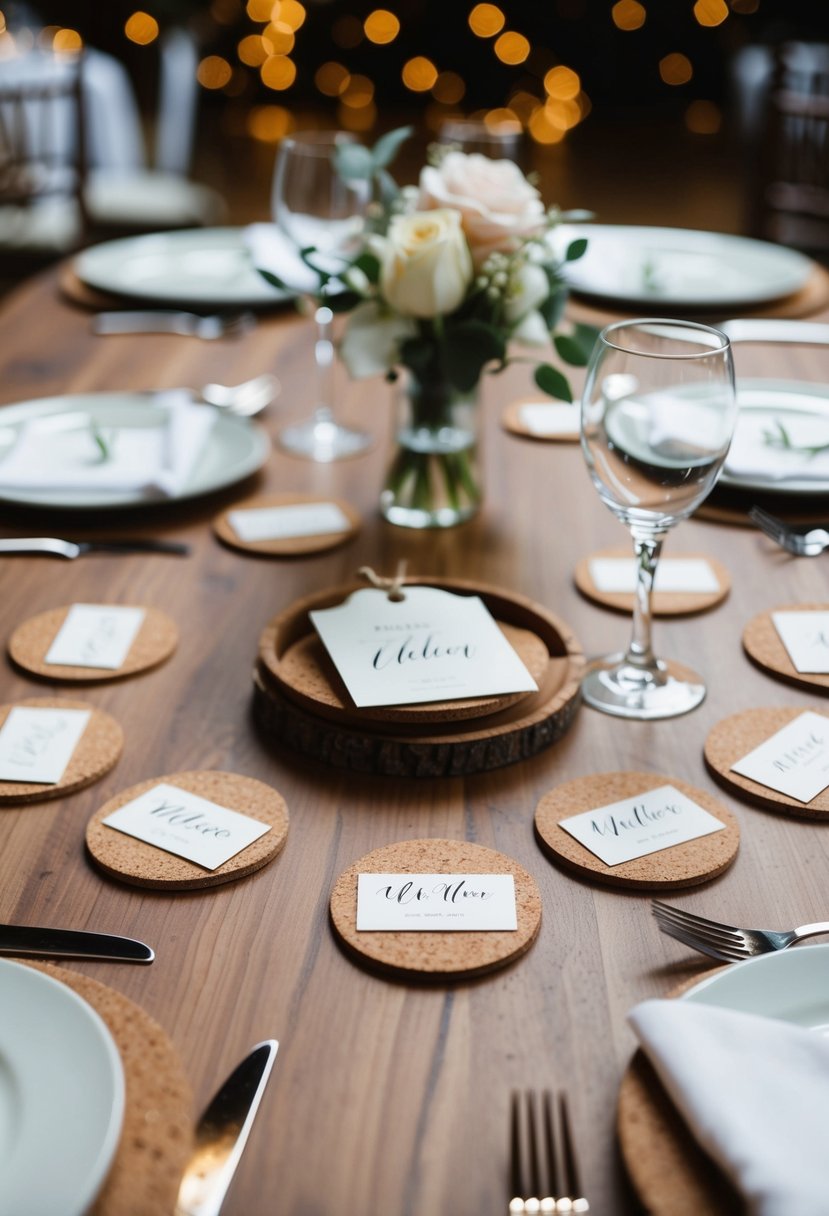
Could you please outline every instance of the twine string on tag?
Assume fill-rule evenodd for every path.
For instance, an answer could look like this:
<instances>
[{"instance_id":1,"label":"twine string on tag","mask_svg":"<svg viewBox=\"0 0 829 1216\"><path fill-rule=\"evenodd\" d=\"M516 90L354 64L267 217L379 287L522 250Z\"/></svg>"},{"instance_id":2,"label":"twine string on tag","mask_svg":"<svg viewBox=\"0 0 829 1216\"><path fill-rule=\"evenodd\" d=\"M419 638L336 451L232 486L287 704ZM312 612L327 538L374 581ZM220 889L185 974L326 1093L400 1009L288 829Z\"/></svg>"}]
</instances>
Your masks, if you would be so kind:
<instances>
[{"instance_id":1,"label":"twine string on tag","mask_svg":"<svg viewBox=\"0 0 829 1216\"><path fill-rule=\"evenodd\" d=\"M376 589L387 591L389 601L400 602L406 598L402 591L402 585L404 580L407 564L405 560L400 560L393 578L380 576L369 566L359 567L358 575L365 578Z\"/></svg>"}]
</instances>

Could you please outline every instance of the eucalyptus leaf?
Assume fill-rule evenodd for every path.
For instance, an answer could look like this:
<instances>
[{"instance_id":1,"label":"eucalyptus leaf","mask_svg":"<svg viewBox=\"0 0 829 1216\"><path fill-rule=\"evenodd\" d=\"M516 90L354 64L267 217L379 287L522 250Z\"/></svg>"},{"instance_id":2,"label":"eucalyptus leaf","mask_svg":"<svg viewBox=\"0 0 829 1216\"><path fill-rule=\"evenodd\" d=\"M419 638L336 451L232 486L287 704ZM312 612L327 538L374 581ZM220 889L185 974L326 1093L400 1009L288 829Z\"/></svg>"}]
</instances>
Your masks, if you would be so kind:
<instances>
[{"instance_id":1,"label":"eucalyptus leaf","mask_svg":"<svg viewBox=\"0 0 829 1216\"><path fill-rule=\"evenodd\" d=\"M534 374L535 384L550 396L569 402L573 400L572 393L569 383L564 375L550 364L541 364L536 369Z\"/></svg>"},{"instance_id":2,"label":"eucalyptus leaf","mask_svg":"<svg viewBox=\"0 0 829 1216\"><path fill-rule=\"evenodd\" d=\"M554 345L558 354L563 361L574 366L585 366L588 361L589 354L575 338L567 335L560 334L553 337Z\"/></svg>"},{"instance_id":3,"label":"eucalyptus leaf","mask_svg":"<svg viewBox=\"0 0 829 1216\"><path fill-rule=\"evenodd\" d=\"M580 259L584 254L588 246L588 242L587 238L579 238L569 243L565 256L565 260L569 262Z\"/></svg>"},{"instance_id":4,"label":"eucalyptus leaf","mask_svg":"<svg viewBox=\"0 0 829 1216\"><path fill-rule=\"evenodd\" d=\"M380 137L375 144L371 152L374 168L378 170L387 167L394 159L401 145L413 134L414 130L413 126L405 126L391 131Z\"/></svg>"},{"instance_id":5,"label":"eucalyptus leaf","mask_svg":"<svg viewBox=\"0 0 829 1216\"><path fill-rule=\"evenodd\" d=\"M334 152L334 164L339 175L346 180L367 180L373 176L375 169L375 164L372 151L359 143L341 143L336 146Z\"/></svg>"}]
</instances>

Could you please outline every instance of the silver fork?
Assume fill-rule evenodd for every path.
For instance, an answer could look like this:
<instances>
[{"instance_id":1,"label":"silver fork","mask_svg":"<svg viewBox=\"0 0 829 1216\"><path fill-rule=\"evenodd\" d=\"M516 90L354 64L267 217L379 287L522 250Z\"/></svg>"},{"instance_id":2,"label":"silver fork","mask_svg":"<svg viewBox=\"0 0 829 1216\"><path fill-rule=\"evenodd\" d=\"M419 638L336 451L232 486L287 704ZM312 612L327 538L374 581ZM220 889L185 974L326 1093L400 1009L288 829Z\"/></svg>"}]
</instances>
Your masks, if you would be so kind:
<instances>
[{"instance_id":1,"label":"silver fork","mask_svg":"<svg viewBox=\"0 0 829 1216\"><path fill-rule=\"evenodd\" d=\"M788 931L776 931L739 928L711 920L664 903L658 900L652 900L652 911L662 931L689 946L717 960L728 962L739 961L762 954L784 949L808 937L829 933L829 922L819 922L798 927Z\"/></svg>"},{"instance_id":2,"label":"silver fork","mask_svg":"<svg viewBox=\"0 0 829 1216\"><path fill-rule=\"evenodd\" d=\"M793 527L759 507L754 506L749 512L749 516L763 532L787 551L798 556L817 556L829 546L829 529L818 527L805 529Z\"/></svg>"},{"instance_id":3,"label":"silver fork","mask_svg":"<svg viewBox=\"0 0 829 1216\"><path fill-rule=\"evenodd\" d=\"M97 313L92 319L92 330L99 335L138 333L173 333L185 336L194 336L205 340L241 336L255 326L256 319L253 313L249 312L203 315L190 312L173 310L148 310L144 311L118 311Z\"/></svg>"},{"instance_id":4,"label":"silver fork","mask_svg":"<svg viewBox=\"0 0 829 1216\"><path fill-rule=\"evenodd\" d=\"M570 1126L566 1094L558 1095L558 1118L556 1122L552 1093L548 1090L542 1091L540 1120L536 1091L528 1090L522 1095L514 1091L511 1100L510 1131L510 1200L508 1210L510 1216L520 1214L589 1213L589 1203L583 1195Z\"/></svg>"}]
</instances>

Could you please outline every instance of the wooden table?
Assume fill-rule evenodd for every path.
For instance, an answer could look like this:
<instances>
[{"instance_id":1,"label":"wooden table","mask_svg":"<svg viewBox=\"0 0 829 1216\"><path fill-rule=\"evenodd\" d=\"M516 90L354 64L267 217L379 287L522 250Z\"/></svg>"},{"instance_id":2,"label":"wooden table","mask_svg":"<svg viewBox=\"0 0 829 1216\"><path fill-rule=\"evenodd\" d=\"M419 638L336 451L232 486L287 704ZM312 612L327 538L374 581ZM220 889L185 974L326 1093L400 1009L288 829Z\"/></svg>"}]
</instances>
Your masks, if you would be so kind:
<instances>
[{"instance_id":1,"label":"wooden table","mask_svg":"<svg viewBox=\"0 0 829 1216\"><path fill-rule=\"evenodd\" d=\"M225 1209L227 1216L399 1216L502 1215L506 1205L509 1090L544 1084L569 1089L589 1198L597 1214L616 1216L638 1210L619 1161L613 1130L617 1086L634 1046L624 1015L632 1005L706 969L705 960L658 933L645 896L588 885L555 868L538 849L531 822L538 799L559 782L605 770L642 769L686 780L719 796L739 817L743 839L736 865L713 884L681 893L677 902L740 923L786 927L827 916L828 827L764 812L719 792L702 764L703 740L716 721L747 706L825 706L822 698L772 680L751 665L739 647L742 627L753 614L784 602L827 601L827 560L791 559L753 530L689 521L669 537L667 554L702 551L725 562L735 582L729 600L714 612L656 624L656 650L694 662L710 683L707 701L689 717L652 724L614 720L583 707L564 740L530 761L471 779L404 781L346 775L265 746L251 720L251 671L260 629L299 596L348 580L363 563L388 572L405 556L413 573L453 575L511 587L549 607L572 626L588 654L620 648L628 641L629 620L583 601L571 582L576 560L595 549L627 543L625 530L598 501L577 447L524 442L499 431L501 407L528 388L528 368L518 367L486 383L485 509L475 523L448 533L411 534L381 523L375 510L389 442L388 385L372 382L348 387L345 413L378 436L370 455L327 467L275 453L254 482L193 504L84 519L85 530L178 536L194 546L187 561L157 556L89 557L70 563L23 557L0 562L1 637L33 613L74 601L155 604L179 622L182 642L172 661L152 673L81 694L119 719L126 733L125 755L104 781L73 797L0 813L0 921L85 926L142 937L158 949L152 968L72 963L131 997L167 1028L184 1060L200 1105L252 1043L272 1035L282 1042L273 1078ZM474 840L512 856L536 878L544 903L539 940L517 964L474 982L424 987L370 975L343 955L328 924L328 897L336 876L366 851L390 842L427 836ZM267 370L282 378L282 397L266 418L270 430L310 409L311 325L289 313L267 318L243 341L204 342L178 337L93 337L86 313L60 300L50 273L19 288L0 314L0 393L4 402L78 390L149 389L219 380L231 383ZM104 879L84 857L84 828L91 814L118 791L145 779L190 769L220 769L255 776L282 791L292 814L288 845L275 863L246 880L202 893L154 894ZM218 544L209 526L220 507L257 490L298 490L343 495L364 513L359 541L328 555L289 561L251 559ZM745 347L738 352L738 372L826 380L825 350ZM68 513L2 511L7 533L73 535L82 529ZM2 702L43 693L45 687L5 667Z\"/></svg>"}]
</instances>

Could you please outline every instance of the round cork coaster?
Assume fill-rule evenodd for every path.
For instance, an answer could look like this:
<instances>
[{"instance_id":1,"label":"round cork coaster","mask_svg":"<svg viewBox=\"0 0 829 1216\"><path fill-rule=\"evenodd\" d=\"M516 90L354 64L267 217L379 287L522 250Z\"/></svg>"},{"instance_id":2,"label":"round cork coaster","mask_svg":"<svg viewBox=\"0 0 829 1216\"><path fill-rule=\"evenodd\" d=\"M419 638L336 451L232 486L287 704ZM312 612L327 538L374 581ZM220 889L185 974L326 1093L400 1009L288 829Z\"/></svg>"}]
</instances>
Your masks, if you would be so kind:
<instances>
[{"instance_id":1,"label":"round cork coaster","mask_svg":"<svg viewBox=\"0 0 829 1216\"><path fill-rule=\"evenodd\" d=\"M678 779L651 773L626 771L597 774L573 780L550 791L540 801L534 814L538 837L557 863L587 879L622 888L666 889L693 886L716 877L732 864L739 848L739 826L734 816L709 794ZM724 830L613 866L609 867L559 825L561 819L628 799L670 784L726 825Z\"/></svg>"},{"instance_id":2,"label":"round cork coaster","mask_svg":"<svg viewBox=\"0 0 829 1216\"><path fill-rule=\"evenodd\" d=\"M787 682L805 687L829 692L829 673L807 673L798 671L794 665L773 622L771 612L765 612L750 620L744 630L742 638L743 647L751 660L763 670ZM775 612L816 612L829 613L829 604L803 603L779 606L771 611Z\"/></svg>"},{"instance_id":3,"label":"round cork coaster","mask_svg":"<svg viewBox=\"0 0 829 1216\"><path fill-rule=\"evenodd\" d=\"M87 976L47 963L25 962L29 966L66 985L91 1006L105 1022L115 1042L124 1068L126 1095L124 1122L119 1145L107 1180L88 1216L156 1216L160 1213L173 1212L181 1177L193 1147L193 1100L183 1065L165 1032L148 1014L120 993Z\"/></svg>"},{"instance_id":4,"label":"round cork coaster","mask_svg":"<svg viewBox=\"0 0 829 1216\"><path fill-rule=\"evenodd\" d=\"M244 877L263 867L280 852L286 841L289 819L285 801L277 791L253 778L217 771L196 771L163 776L135 785L110 800L91 817L86 830L87 849L98 866L112 877L133 885L166 890L188 890L218 885ZM195 863L134 838L103 824L102 820L124 805L162 783L177 786L226 808L268 824L271 829L215 870L209 871Z\"/></svg>"},{"instance_id":5,"label":"round cork coaster","mask_svg":"<svg viewBox=\"0 0 829 1216\"><path fill-rule=\"evenodd\" d=\"M719 722L711 731L705 741L704 754L706 765L716 780L733 793L741 794L750 801L769 809L813 819L829 819L829 788L823 790L808 803L803 803L731 770L731 765L744 757L804 712L802 708L756 708L742 711ZM813 710L809 710L829 716L829 711Z\"/></svg>"},{"instance_id":6,"label":"round cork coaster","mask_svg":"<svg viewBox=\"0 0 829 1216\"><path fill-rule=\"evenodd\" d=\"M380 847L361 858L338 878L330 897L330 913L335 930L346 947L368 964L393 973L443 979L449 976L472 977L497 969L526 952L538 934L541 920L541 898L534 879L513 860L491 849L467 842L441 839L416 839ZM356 931L357 877L359 873L512 874L515 879L517 931L458 932L449 931L421 932Z\"/></svg>"},{"instance_id":7,"label":"round cork coaster","mask_svg":"<svg viewBox=\"0 0 829 1216\"><path fill-rule=\"evenodd\" d=\"M91 785L115 766L122 752L124 739L121 727L110 715L86 702L51 698L30 698L0 707L0 729L12 708L19 707L90 711L90 718L59 782L52 784L28 783L0 780L0 807L32 803L62 797Z\"/></svg>"},{"instance_id":8,"label":"round cork coaster","mask_svg":"<svg viewBox=\"0 0 829 1216\"><path fill-rule=\"evenodd\" d=\"M685 554L669 559L675 562L705 561L711 569L719 586L716 591L674 591L654 590L652 597L652 614L658 616L672 616L689 615L705 611L718 605L728 596L731 586L730 574L724 565L715 559L703 554ZM591 563L597 560L625 560L634 563L629 549L613 548L599 551L579 561L574 572L574 582L580 593L588 599L605 607L628 614L632 613L635 601L635 592L614 592L601 590L594 581Z\"/></svg>"},{"instance_id":9,"label":"round cork coaster","mask_svg":"<svg viewBox=\"0 0 829 1216\"><path fill-rule=\"evenodd\" d=\"M544 443L578 443L580 439L580 410L578 404L542 400L538 397L516 400L506 407L501 416L501 427L510 434Z\"/></svg>"},{"instance_id":10,"label":"round cork coaster","mask_svg":"<svg viewBox=\"0 0 829 1216\"><path fill-rule=\"evenodd\" d=\"M160 665L173 653L178 641L178 632L175 623L165 614L156 608L144 608L145 616L123 664L118 669L63 665L45 662L45 657L56 635L62 626L70 609L69 605L47 611L29 619L15 630L8 643L8 652L13 662L30 674L53 681L82 682L90 683L120 679Z\"/></svg>"},{"instance_id":11,"label":"round cork coaster","mask_svg":"<svg viewBox=\"0 0 829 1216\"><path fill-rule=\"evenodd\" d=\"M214 532L221 541L232 548L248 553L266 556L291 557L319 553L346 544L356 536L361 526L361 518L356 509L344 500L297 493L283 493L250 498L235 504L217 516L213 523ZM239 536L230 520L230 515L237 512L299 506L319 506L324 504L336 506L347 519L349 526L344 531L325 532L305 535L246 541Z\"/></svg>"}]
</instances>

